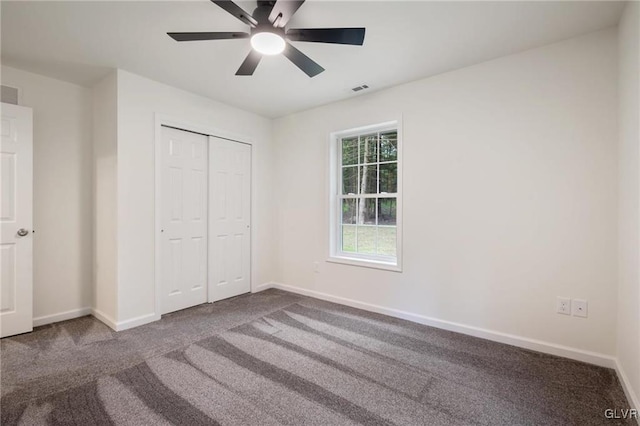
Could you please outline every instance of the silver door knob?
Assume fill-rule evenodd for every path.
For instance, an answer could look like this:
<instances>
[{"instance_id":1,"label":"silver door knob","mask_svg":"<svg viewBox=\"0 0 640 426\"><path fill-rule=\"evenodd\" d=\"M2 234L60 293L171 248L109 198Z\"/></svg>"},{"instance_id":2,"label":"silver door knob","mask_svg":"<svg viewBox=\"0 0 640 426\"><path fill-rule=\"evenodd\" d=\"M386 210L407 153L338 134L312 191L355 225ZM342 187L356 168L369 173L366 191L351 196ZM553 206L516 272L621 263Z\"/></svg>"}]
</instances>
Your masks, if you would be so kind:
<instances>
[{"instance_id":1,"label":"silver door knob","mask_svg":"<svg viewBox=\"0 0 640 426\"><path fill-rule=\"evenodd\" d=\"M18 236L23 237L29 234L29 231L26 229L22 228L18 230L17 233Z\"/></svg>"}]
</instances>

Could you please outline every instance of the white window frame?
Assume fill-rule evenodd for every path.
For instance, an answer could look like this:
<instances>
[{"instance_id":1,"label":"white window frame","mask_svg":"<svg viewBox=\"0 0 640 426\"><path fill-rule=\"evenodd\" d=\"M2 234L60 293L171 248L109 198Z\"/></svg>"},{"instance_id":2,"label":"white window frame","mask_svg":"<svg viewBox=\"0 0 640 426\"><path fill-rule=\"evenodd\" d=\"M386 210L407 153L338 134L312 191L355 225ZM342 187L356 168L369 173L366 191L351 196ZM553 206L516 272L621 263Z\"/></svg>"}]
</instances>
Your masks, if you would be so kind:
<instances>
[{"instance_id":1,"label":"white window frame","mask_svg":"<svg viewBox=\"0 0 640 426\"><path fill-rule=\"evenodd\" d=\"M396 120L373 125L360 127L341 131L337 131L330 134L329 164L330 177L329 182L330 187L329 212L329 253L328 262L387 270L398 272L402 272L402 169L403 165L402 156L402 137L401 120ZM341 215L341 157L341 148L340 143L341 139L368 133L388 131L389 130L397 130L397 182L396 205L396 257L385 256L346 252L342 252ZM354 196L354 198L379 198L380 194Z\"/></svg>"}]
</instances>

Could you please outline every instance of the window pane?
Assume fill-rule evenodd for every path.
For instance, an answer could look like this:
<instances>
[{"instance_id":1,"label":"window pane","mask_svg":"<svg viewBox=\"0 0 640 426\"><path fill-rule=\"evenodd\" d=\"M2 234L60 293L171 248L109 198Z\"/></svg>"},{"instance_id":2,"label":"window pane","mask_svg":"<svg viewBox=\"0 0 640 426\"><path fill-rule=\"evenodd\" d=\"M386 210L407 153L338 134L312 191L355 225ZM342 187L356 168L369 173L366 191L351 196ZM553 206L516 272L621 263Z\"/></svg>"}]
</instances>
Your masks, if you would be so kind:
<instances>
[{"instance_id":1,"label":"window pane","mask_svg":"<svg viewBox=\"0 0 640 426\"><path fill-rule=\"evenodd\" d=\"M360 136L360 163L374 163L378 161L378 138L376 133L371 135Z\"/></svg>"},{"instance_id":2,"label":"window pane","mask_svg":"<svg viewBox=\"0 0 640 426\"><path fill-rule=\"evenodd\" d=\"M360 193L365 194L374 194L378 192L377 183L377 173L378 173L377 169L378 165L374 164L359 166L360 174L360 181L359 179L360 187Z\"/></svg>"},{"instance_id":3,"label":"window pane","mask_svg":"<svg viewBox=\"0 0 640 426\"><path fill-rule=\"evenodd\" d=\"M377 226L357 226L357 252L367 254L376 254L377 250L376 244L377 238Z\"/></svg>"},{"instance_id":4,"label":"window pane","mask_svg":"<svg viewBox=\"0 0 640 426\"><path fill-rule=\"evenodd\" d=\"M384 132L380 134L380 162L389 161L397 161L397 131L393 130L395 131Z\"/></svg>"},{"instance_id":5,"label":"window pane","mask_svg":"<svg viewBox=\"0 0 640 426\"><path fill-rule=\"evenodd\" d=\"M357 199L342 199L342 224L356 224L357 220Z\"/></svg>"},{"instance_id":6,"label":"window pane","mask_svg":"<svg viewBox=\"0 0 640 426\"><path fill-rule=\"evenodd\" d=\"M358 137L354 138L350 138L342 139L342 165L346 165L357 164L358 160Z\"/></svg>"},{"instance_id":7,"label":"window pane","mask_svg":"<svg viewBox=\"0 0 640 426\"><path fill-rule=\"evenodd\" d=\"M380 192L393 193L397 193L397 163L389 163L385 164L380 164Z\"/></svg>"},{"instance_id":8,"label":"window pane","mask_svg":"<svg viewBox=\"0 0 640 426\"><path fill-rule=\"evenodd\" d=\"M397 221L396 206L397 206L395 198L379 198L378 201L378 225L396 225Z\"/></svg>"},{"instance_id":9,"label":"window pane","mask_svg":"<svg viewBox=\"0 0 640 426\"><path fill-rule=\"evenodd\" d=\"M382 255L397 256L396 249L396 239L397 229L395 226L389 227L384 226L380 226L378 229L378 248L377 253Z\"/></svg>"},{"instance_id":10,"label":"window pane","mask_svg":"<svg viewBox=\"0 0 640 426\"><path fill-rule=\"evenodd\" d=\"M358 178L357 174L358 166L352 166L348 167L342 167L342 194L357 194L359 189L358 186Z\"/></svg>"},{"instance_id":11,"label":"window pane","mask_svg":"<svg viewBox=\"0 0 640 426\"><path fill-rule=\"evenodd\" d=\"M342 252L356 252L356 225L343 225L342 228Z\"/></svg>"},{"instance_id":12,"label":"window pane","mask_svg":"<svg viewBox=\"0 0 640 426\"><path fill-rule=\"evenodd\" d=\"M364 199L360 198L359 201L359 208L358 217L359 219L358 224L361 225L365 224L368 225L376 225L376 199L372 198L368 198Z\"/></svg>"}]
</instances>

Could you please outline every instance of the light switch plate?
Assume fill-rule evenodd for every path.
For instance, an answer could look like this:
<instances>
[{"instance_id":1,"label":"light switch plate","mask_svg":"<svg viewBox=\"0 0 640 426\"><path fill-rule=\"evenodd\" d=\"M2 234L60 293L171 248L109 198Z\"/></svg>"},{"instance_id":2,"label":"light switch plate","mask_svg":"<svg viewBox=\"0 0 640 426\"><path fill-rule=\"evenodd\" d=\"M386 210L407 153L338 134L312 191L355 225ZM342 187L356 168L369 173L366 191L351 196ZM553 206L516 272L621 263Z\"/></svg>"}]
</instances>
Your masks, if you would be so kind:
<instances>
[{"instance_id":1,"label":"light switch plate","mask_svg":"<svg viewBox=\"0 0 640 426\"><path fill-rule=\"evenodd\" d=\"M588 313L588 303L586 300L580 299L573 299L572 302L571 307L572 315L578 317L582 317L586 318Z\"/></svg>"}]
</instances>

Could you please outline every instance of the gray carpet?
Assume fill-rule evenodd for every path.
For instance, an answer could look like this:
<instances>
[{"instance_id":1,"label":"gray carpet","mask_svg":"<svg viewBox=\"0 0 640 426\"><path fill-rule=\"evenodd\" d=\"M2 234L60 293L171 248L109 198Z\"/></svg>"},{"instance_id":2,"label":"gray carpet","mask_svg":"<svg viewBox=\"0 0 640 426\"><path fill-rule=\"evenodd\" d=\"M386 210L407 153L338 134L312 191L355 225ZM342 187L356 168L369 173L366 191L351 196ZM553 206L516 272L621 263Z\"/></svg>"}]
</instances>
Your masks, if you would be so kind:
<instances>
[{"instance_id":1,"label":"gray carpet","mask_svg":"<svg viewBox=\"0 0 640 426\"><path fill-rule=\"evenodd\" d=\"M592 425L635 424L629 421L604 419L604 410L629 408L614 371L599 367L453 333L276 290L268 290L166 315L158 322L116 334L91 316L38 328L34 332L1 340L1 425L69 424L74 425L169 425L343 425L354 424L381 425Z\"/></svg>"}]
</instances>

